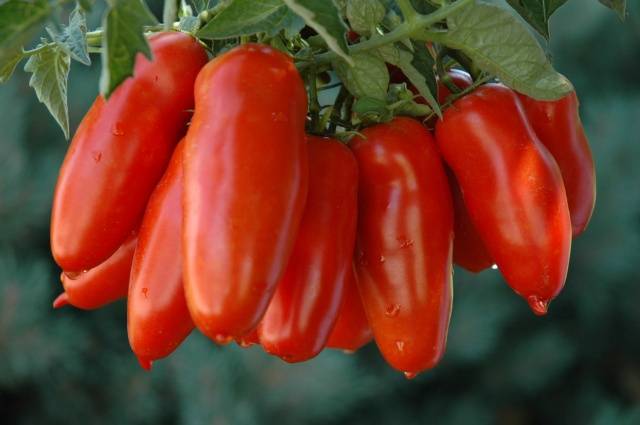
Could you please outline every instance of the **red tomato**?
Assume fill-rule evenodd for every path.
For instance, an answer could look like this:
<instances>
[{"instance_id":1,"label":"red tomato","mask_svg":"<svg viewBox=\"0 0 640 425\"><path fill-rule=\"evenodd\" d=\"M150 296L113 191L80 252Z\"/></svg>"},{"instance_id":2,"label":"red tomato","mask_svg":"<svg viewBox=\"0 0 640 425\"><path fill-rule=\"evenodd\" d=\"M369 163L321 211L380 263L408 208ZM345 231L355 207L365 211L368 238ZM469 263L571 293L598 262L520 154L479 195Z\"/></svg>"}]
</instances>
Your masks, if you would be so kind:
<instances>
[{"instance_id":1,"label":"red tomato","mask_svg":"<svg viewBox=\"0 0 640 425\"><path fill-rule=\"evenodd\" d=\"M506 280L517 293L526 299L536 314L546 314L549 301L558 295L566 279L571 243L571 227L565 191L559 169L552 156L538 140L524 115L514 92L503 85L488 84L459 100L445 111L443 119L437 123L436 134L441 152L454 173L463 193L465 203L475 226Z\"/></svg>"},{"instance_id":2,"label":"red tomato","mask_svg":"<svg viewBox=\"0 0 640 425\"><path fill-rule=\"evenodd\" d=\"M125 242L113 255L104 262L89 271L82 273L61 273L61 281L65 291L57 297L53 304L54 308L59 308L69 304L81 309L89 310L96 309L119 299L126 297L128 291L130 270L137 241L135 232Z\"/></svg>"},{"instance_id":3,"label":"red tomato","mask_svg":"<svg viewBox=\"0 0 640 425\"><path fill-rule=\"evenodd\" d=\"M309 164L309 186L306 204L300 227L289 263L258 329L260 343L267 352L280 357L287 362L300 362L316 356L323 348L335 323L342 300L344 284L347 277L352 271L352 266L356 227L358 174L356 161L348 148L336 140L308 136Z\"/></svg>"},{"instance_id":4,"label":"red tomato","mask_svg":"<svg viewBox=\"0 0 640 425\"><path fill-rule=\"evenodd\" d=\"M181 249L182 241L181 233L182 219L182 163L184 142L181 142L176 149L167 170L150 198L140 231L132 267L128 302L127 317L129 342L141 365L146 369L150 369L152 361L165 357L172 353L189 334L194 327L188 311L183 290Z\"/></svg>"},{"instance_id":5,"label":"red tomato","mask_svg":"<svg viewBox=\"0 0 640 425\"><path fill-rule=\"evenodd\" d=\"M246 334L256 326L263 315L288 262L302 215L306 196L308 175L305 136L307 101L304 84L291 58L267 45L246 44L232 50L209 63L199 75L195 86L196 110L186 138L183 242L185 283L187 301L195 324L204 334L221 343Z\"/></svg>"},{"instance_id":6,"label":"red tomato","mask_svg":"<svg viewBox=\"0 0 640 425\"><path fill-rule=\"evenodd\" d=\"M354 137L352 145L360 169L358 233L357 238L357 268L359 289L376 342L382 354L391 366L411 376L436 365L444 353L452 300L453 209L449 184L432 135L417 121L407 118L396 118L391 122L364 129L362 137Z\"/></svg>"},{"instance_id":7,"label":"red tomato","mask_svg":"<svg viewBox=\"0 0 640 425\"><path fill-rule=\"evenodd\" d=\"M461 90L465 89L472 85L473 81L470 75L466 72L462 70L456 69L449 69L447 73L452 82ZM439 103L444 104L449 96L452 94L448 87L440 81L437 87L438 92L437 94Z\"/></svg>"},{"instance_id":8,"label":"red tomato","mask_svg":"<svg viewBox=\"0 0 640 425\"><path fill-rule=\"evenodd\" d=\"M574 91L560 100L554 101L538 101L523 95L519 95L528 119L536 134L553 156L558 164L561 172L566 190L574 237L583 232L587 226L594 209L596 194L596 185L595 168L591 150L579 116L579 101Z\"/></svg>"},{"instance_id":9,"label":"red tomato","mask_svg":"<svg viewBox=\"0 0 640 425\"><path fill-rule=\"evenodd\" d=\"M364 310L358 289L353 268L349 271L345 284L343 300L339 311L338 318L327 342L326 347L344 350L350 352L354 352L372 340L373 334Z\"/></svg>"},{"instance_id":10,"label":"red tomato","mask_svg":"<svg viewBox=\"0 0 640 425\"><path fill-rule=\"evenodd\" d=\"M183 33L174 32L158 34L150 39L154 60L150 62L140 54L137 58L133 76L117 88L107 102L99 96L80 125L69 148L58 178L53 205L51 224L51 247L54 258L63 270L78 272L90 269L109 258L139 224L148 199L166 167L174 147L184 132L193 104L193 83L199 70L207 61L206 52L194 38Z\"/></svg>"}]
</instances>

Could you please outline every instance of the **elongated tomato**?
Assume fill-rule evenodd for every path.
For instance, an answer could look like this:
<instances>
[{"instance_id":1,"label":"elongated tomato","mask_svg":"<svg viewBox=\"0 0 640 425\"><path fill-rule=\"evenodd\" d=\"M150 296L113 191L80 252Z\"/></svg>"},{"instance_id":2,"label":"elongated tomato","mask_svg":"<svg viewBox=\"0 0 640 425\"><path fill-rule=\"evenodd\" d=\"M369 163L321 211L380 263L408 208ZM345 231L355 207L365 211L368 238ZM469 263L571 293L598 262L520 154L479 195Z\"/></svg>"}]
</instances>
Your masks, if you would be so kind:
<instances>
[{"instance_id":1,"label":"elongated tomato","mask_svg":"<svg viewBox=\"0 0 640 425\"><path fill-rule=\"evenodd\" d=\"M259 341L266 351L289 362L300 362L316 356L324 347L336 320L342 300L345 281L352 270L352 266L356 227L358 174L356 161L348 148L336 140L308 136L309 164L309 188L305 209L293 251L284 275L258 328Z\"/></svg>"},{"instance_id":2,"label":"elongated tomato","mask_svg":"<svg viewBox=\"0 0 640 425\"><path fill-rule=\"evenodd\" d=\"M444 353L452 303L452 273L453 209L450 190L441 159L432 136L418 121L407 118L396 118L391 122L364 129L362 137L355 137L351 143L359 165L359 208L356 263L359 289L375 340L383 356L392 367L404 372L409 377L436 365Z\"/></svg>"},{"instance_id":3,"label":"elongated tomato","mask_svg":"<svg viewBox=\"0 0 640 425\"><path fill-rule=\"evenodd\" d=\"M195 113L186 138L183 242L185 286L188 305L195 324L205 334L221 344L246 334L256 326L263 315L288 262L302 215L306 196L308 172L304 125L306 117L307 101L304 85L292 60L284 54L268 46L245 43L210 62L198 76L195 87L196 105Z\"/></svg>"},{"instance_id":4,"label":"elongated tomato","mask_svg":"<svg viewBox=\"0 0 640 425\"><path fill-rule=\"evenodd\" d=\"M78 272L93 268L111 256L140 222L148 199L161 176L180 137L184 134L193 104L193 84L199 70L207 61L207 54L194 38L183 33L160 33L150 39L153 58L151 62L139 54L136 61L134 76L118 87L108 100L98 97L80 125L70 146L59 174L53 203L51 225L51 248L55 260L65 271Z\"/></svg>"},{"instance_id":5,"label":"elongated tomato","mask_svg":"<svg viewBox=\"0 0 640 425\"><path fill-rule=\"evenodd\" d=\"M441 152L454 173L463 193L465 205L475 226L505 279L514 290L526 300L537 315L546 313L549 302L560 292L566 279L571 243L571 224L565 191L559 169L552 156L540 142L528 123L515 93L507 87L496 84L487 84L461 99L445 111L443 119L437 123L436 136Z\"/></svg>"},{"instance_id":6,"label":"elongated tomato","mask_svg":"<svg viewBox=\"0 0 640 425\"><path fill-rule=\"evenodd\" d=\"M539 139L554 157L560 169L566 190L574 237L583 232L587 226L594 209L596 194L596 183L595 168L591 150L579 114L579 103L576 93L572 92L558 101L538 101L523 95L519 96L530 123Z\"/></svg>"},{"instance_id":7,"label":"elongated tomato","mask_svg":"<svg viewBox=\"0 0 640 425\"><path fill-rule=\"evenodd\" d=\"M127 317L129 342L140 363L144 368L149 369L152 361L165 357L172 353L189 334L194 326L188 311L183 290L181 249L182 243L182 163L184 142L180 142L173 155L168 169L150 198L141 227L132 267L128 303Z\"/></svg>"},{"instance_id":8,"label":"elongated tomato","mask_svg":"<svg viewBox=\"0 0 640 425\"><path fill-rule=\"evenodd\" d=\"M56 309L68 304L78 308L87 310L96 309L127 296L131 266L137 242L136 232L130 236L120 248L108 259L94 268L84 273L61 273L61 281L65 291L57 297L53 304Z\"/></svg>"},{"instance_id":9,"label":"elongated tomato","mask_svg":"<svg viewBox=\"0 0 640 425\"><path fill-rule=\"evenodd\" d=\"M343 301L339 311L338 318L334 326L326 345L328 348L341 349L350 352L354 352L372 340L373 334L364 310L358 289L354 269L349 271L345 284Z\"/></svg>"}]
</instances>

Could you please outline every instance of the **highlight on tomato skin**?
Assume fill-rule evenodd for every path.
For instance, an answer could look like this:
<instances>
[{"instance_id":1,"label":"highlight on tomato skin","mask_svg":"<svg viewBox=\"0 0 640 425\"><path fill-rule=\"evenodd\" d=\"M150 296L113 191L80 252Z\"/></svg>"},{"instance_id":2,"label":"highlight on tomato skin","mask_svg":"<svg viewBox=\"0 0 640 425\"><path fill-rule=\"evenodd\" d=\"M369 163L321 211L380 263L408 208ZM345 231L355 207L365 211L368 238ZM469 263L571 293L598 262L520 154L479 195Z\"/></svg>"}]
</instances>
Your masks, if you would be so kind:
<instances>
[{"instance_id":1,"label":"highlight on tomato skin","mask_svg":"<svg viewBox=\"0 0 640 425\"><path fill-rule=\"evenodd\" d=\"M367 316L378 348L390 366L402 372L416 374L435 366L444 354L452 304L453 207L449 185L441 159L432 136L418 121L408 118L395 118L391 122L370 127L362 131L362 136L353 137L350 145L358 161L360 173L359 188L359 211L356 256L357 282Z\"/></svg>"},{"instance_id":2,"label":"highlight on tomato skin","mask_svg":"<svg viewBox=\"0 0 640 425\"><path fill-rule=\"evenodd\" d=\"M153 62L140 54L135 61L134 76L121 84L107 100L99 95L77 129L60 170L55 190L51 219L51 248L54 259L61 268L70 273L92 269L109 258L140 223L147 201L167 165L174 147L183 135L194 104L193 84L199 71L208 60L206 51L192 36L180 32L157 33L149 39Z\"/></svg>"},{"instance_id":3,"label":"highlight on tomato skin","mask_svg":"<svg viewBox=\"0 0 640 425\"><path fill-rule=\"evenodd\" d=\"M334 139L308 136L307 141L309 160L309 187L304 211L290 259L269 306L258 327L259 342L267 353L276 355L289 362L299 362L315 357L324 347L335 324L342 301L345 282L352 271L352 256L354 249L356 228L358 171L357 164L351 151L342 143Z\"/></svg>"},{"instance_id":4,"label":"highlight on tomato skin","mask_svg":"<svg viewBox=\"0 0 640 425\"><path fill-rule=\"evenodd\" d=\"M110 303L126 297L128 292L129 284L129 276L132 262L137 243L137 230L125 242L109 259L92 269L83 273L74 273L62 272L60 278L64 291L53 301L53 307L57 309L69 305L86 310L98 309Z\"/></svg>"},{"instance_id":5,"label":"highlight on tomato skin","mask_svg":"<svg viewBox=\"0 0 640 425\"><path fill-rule=\"evenodd\" d=\"M153 361L163 358L171 354L191 332L194 327L187 307L183 289L181 248L182 242L182 225L183 159L184 141L181 141L174 152L168 168L150 198L140 230L131 270L127 308L127 327L129 343L143 368L149 369Z\"/></svg>"},{"instance_id":6,"label":"highlight on tomato skin","mask_svg":"<svg viewBox=\"0 0 640 425\"><path fill-rule=\"evenodd\" d=\"M536 136L521 108L515 92L501 84L487 84L453 103L453 107L447 109L436 127L436 139L446 162L453 171L462 191L465 205L476 228L503 276L514 291L525 299L536 315L546 314L549 302L559 294L566 280L571 246L571 222L565 189L560 171L553 157Z\"/></svg>"},{"instance_id":7,"label":"highlight on tomato skin","mask_svg":"<svg viewBox=\"0 0 640 425\"><path fill-rule=\"evenodd\" d=\"M200 73L195 84L196 108L185 141L185 171L183 246L185 292L191 316L199 330L217 343L227 343L255 328L266 310L289 259L302 215L307 191L308 170L305 131L307 99L304 83L291 58L272 47L249 43L235 48L217 57L206 65Z\"/></svg>"}]
</instances>

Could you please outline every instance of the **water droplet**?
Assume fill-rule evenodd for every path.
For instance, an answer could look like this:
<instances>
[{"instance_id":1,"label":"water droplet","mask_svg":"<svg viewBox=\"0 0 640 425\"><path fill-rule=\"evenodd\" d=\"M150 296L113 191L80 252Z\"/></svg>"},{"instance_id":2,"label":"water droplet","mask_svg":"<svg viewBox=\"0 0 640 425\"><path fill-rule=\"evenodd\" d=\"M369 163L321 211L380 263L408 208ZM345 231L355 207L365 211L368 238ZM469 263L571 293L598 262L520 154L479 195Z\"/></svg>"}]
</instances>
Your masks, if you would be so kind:
<instances>
[{"instance_id":1,"label":"water droplet","mask_svg":"<svg viewBox=\"0 0 640 425\"><path fill-rule=\"evenodd\" d=\"M380 255L378 260L380 264L381 263L383 263L387 260L386 259L383 255Z\"/></svg>"},{"instance_id":2,"label":"water droplet","mask_svg":"<svg viewBox=\"0 0 640 425\"><path fill-rule=\"evenodd\" d=\"M400 305L398 304L392 304L387 307L385 311L385 315L388 317L396 317L399 313L400 309Z\"/></svg>"},{"instance_id":3,"label":"water droplet","mask_svg":"<svg viewBox=\"0 0 640 425\"><path fill-rule=\"evenodd\" d=\"M401 340L396 340L395 343L396 347L399 352L403 352L405 346L405 342Z\"/></svg>"},{"instance_id":4,"label":"water droplet","mask_svg":"<svg viewBox=\"0 0 640 425\"><path fill-rule=\"evenodd\" d=\"M97 163L99 163L101 160L102 156L102 152L98 151L94 151L92 154L93 160Z\"/></svg>"},{"instance_id":5,"label":"water droplet","mask_svg":"<svg viewBox=\"0 0 640 425\"><path fill-rule=\"evenodd\" d=\"M142 290L142 292L145 298L149 298L148 297L149 288L145 287L143 287Z\"/></svg>"},{"instance_id":6,"label":"water droplet","mask_svg":"<svg viewBox=\"0 0 640 425\"><path fill-rule=\"evenodd\" d=\"M414 242L413 240L409 239L402 238L398 238L398 242L400 243L400 248L402 249L407 248L413 246Z\"/></svg>"},{"instance_id":7,"label":"water droplet","mask_svg":"<svg viewBox=\"0 0 640 425\"><path fill-rule=\"evenodd\" d=\"M539 297L535 295L527 297L527 301L534 314L538 316L542 316L546 314L548 310L549 300L544 300Z\"/></svg>"},{"instance_id":8,"label":"water droplet","mask_svg":"<svg viewBox=\"0 0 640 425\"><path fill-rule=\"evenodd\" d=\"M122 136L124 135L124 131L121 126L121 123L117 122L113 125L112 130L112 134L116 136Z\"/></svg>"},{"instance_id":9,"label":"water droplet","mask_svg":"<svg viewBox=\"0 0 640 425\"><path fill-rule=\"evenodd\" d=\"M491 269L496 270L498 270L498 268L497 264L493 264L491 267Z\"/></svg>"},{"instance_id":10,"label":"water droplet","mask_svg":"<svg viewBox=\"0 0 640 425\"><path fill-rule=\"evenodd\" d=\"M224 334L216 334L214 337L215 342L221 345L225 345L230 343L233 339L232 337Z\"/></svg>"},{"instance_id":11,"label":"water droplet","mask_svg":"<svg viewBox=\"0 0 640 425\"><path fill-rule=\"evenodd\" d=\"M404 375L406 379L411 380L415 378L418 374L419 373L411 372L404 372Z\"/></svg>"}]
</instances>

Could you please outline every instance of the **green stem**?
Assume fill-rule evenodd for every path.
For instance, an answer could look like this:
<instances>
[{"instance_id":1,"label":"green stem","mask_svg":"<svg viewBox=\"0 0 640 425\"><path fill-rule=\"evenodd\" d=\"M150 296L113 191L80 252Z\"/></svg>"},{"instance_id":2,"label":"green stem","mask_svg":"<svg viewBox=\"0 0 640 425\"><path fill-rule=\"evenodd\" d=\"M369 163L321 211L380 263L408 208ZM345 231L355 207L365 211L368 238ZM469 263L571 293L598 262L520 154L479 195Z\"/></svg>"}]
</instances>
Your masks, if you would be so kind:
<instances>
[{"instance_id":1,"label":"green stem","mask_svg":"<svg viewBox=\"0 0 640 425\"><path fill-rule=\"evenodd\" d=\"M173 24L177 17L178 1L180 0L164 0L163 15L163 28L166 32L172 28Z\"/></svg>"},{"instance_id":2,"label":"green stem","mask_svg":"<svg viewBox=\"0 0 640 425\"><path fill-rule=\"evenodd\" d=\"M337 126L337 121L341 120L341 116L343 105L349 94L345 87L343 85L338 93L331 112L329 128L329 133L334 134Z\"/></svg>"},{"instance_id":3,"label":"green stem","mask_svg":"<svg viewBox=\"0 0 640 425\"><path fill-rule=\"evenodd\" d=\"M459 0L454 3L447 5L428 15L423 15L417 14L412 20L404 22L397 27L392 31L382 36L373 38L360 43L349 46L349 54L355 54L378 48L410 37L421 31L421 35L428 34L434 34L424 31L424 29L444 19L448 16L476 0ZM316 56L313 61L317 64L331 62L339 57L334 51L329 51ZM298 68L303 68L310 65L310 63L301 63Z\"/></svg>"},{"instance_id":4,"label":"green stem","mask_svg":"<svg viewBox=\"0 0 640 425\"><path fill-rule=\"evenodd\" d=\"M403 16L405 21L411 21L415 19L418 15L418 14L411 4L410 0L395 0Z\"/></svg>"},{"instance_id":5,"label":"green stem","mask_svg":"<svg viewBox=\"0 0 640 425\"><path fill-rule=\"evenodd\" d=\"M440 80L447 88L451 94L455 94L460 92L461 90L453 81L449 74L446 71L444 64L444 59L448 52L447 48L442 48L438 53L435 63L438 76Z\"/></svg>"},{"instance_id":6,"label":"green stem","mask_svg":"<svg viewBox=\"0 0 640 425\"><path fill-rule=\"evenodd\" d=\"M311 125L310 125L312 133L321 132L321 130L319 127L320 120L319 119L319 114L321 109L318 101L317 80L317 75L316 68L312 68L307 74L307 82L309 94L309 112L311 119Z\"/></svg>"}]
</instances>

